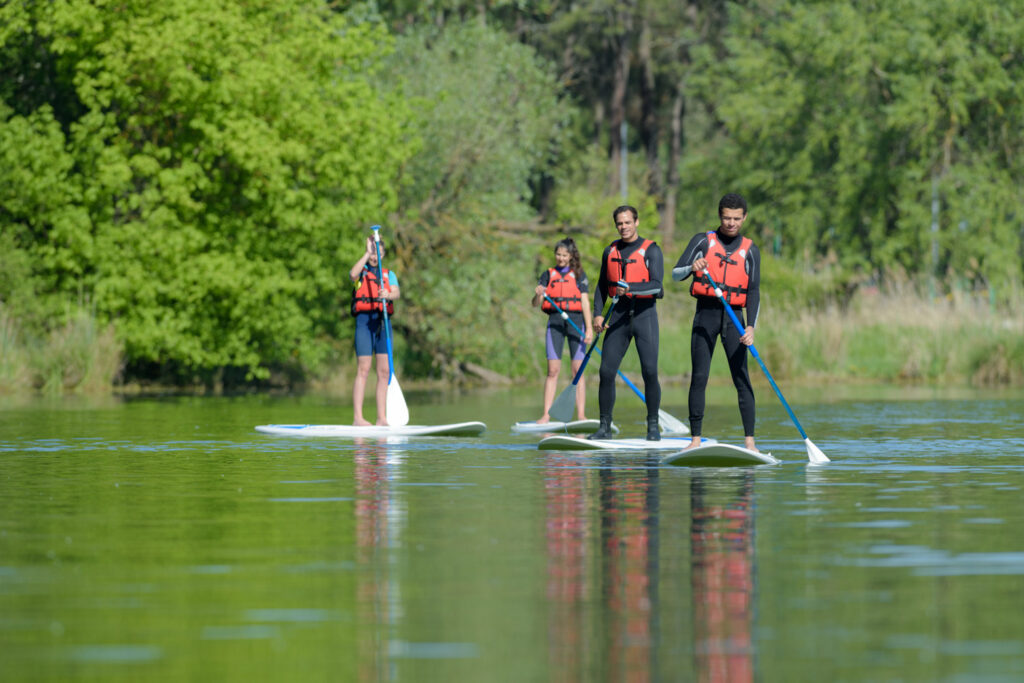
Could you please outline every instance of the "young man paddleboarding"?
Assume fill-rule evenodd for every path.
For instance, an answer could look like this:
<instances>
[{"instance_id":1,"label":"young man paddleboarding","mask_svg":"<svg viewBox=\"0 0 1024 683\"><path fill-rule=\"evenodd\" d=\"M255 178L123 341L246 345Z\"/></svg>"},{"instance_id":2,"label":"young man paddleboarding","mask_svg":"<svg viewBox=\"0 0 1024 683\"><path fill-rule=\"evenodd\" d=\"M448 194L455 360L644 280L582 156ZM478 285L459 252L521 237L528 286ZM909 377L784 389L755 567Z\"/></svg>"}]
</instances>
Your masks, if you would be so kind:
<instances>
[{"instance_id":1,"label":"young man paddleboarding","mask_svg":"<svg viewBox=\"0 0 1024 683\"><path fill-rule=\"evenodd\" d=\"M606 330L599 376L599 394L600 426L589 439L608 439L612 437L612 416L615 400L615 378L630 341L635 341L641 367L647 411L647 441L660 441L659 416L661 390L658 375L659 329L656 301L663 296L663 255L659 246L651 240L639 237L638 209L624 204L613 211L613 220L620 237L603 250L599 280L594 296L594 331ZM606 321L602 315L604 303L608 298L619 296Z\"/></svg>"},{"instance_id":2,"label":"young man paddleboarding","mask_svg":"<svg viewBox=\"0 0 1024 683\"><path fill-rule=\"evenodd\" d=\"M754 343L754 332L760 305L760 253L758 247L740 232L748 214L746 201L739 194L727 194L720 199L718 211L720 224L716 229L694 235L680 257L672 273L673 280L680 281L693 277L689 292L696 298L696 309L691 330L691 380L689 390L689 417L692 441L688 448L699 446L705 409L705 391L717 338L721 338L738 398L739 409L745 434L744 446L755 452L755 401L747 366L747 347ZM705 269L720 287L730 306L746 329L741 335L731 322L721 301L704 275Z\"/></svg>"}]
</instances>

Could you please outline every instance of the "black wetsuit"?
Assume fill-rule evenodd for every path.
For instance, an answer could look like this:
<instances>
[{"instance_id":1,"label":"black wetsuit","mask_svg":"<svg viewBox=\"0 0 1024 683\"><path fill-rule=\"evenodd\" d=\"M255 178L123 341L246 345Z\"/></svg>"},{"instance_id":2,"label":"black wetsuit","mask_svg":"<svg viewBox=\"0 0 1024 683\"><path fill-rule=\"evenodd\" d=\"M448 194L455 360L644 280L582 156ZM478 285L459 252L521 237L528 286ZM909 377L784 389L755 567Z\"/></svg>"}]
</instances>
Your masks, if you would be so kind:
<instances>
[{"instance_id":1,"label":"black wetsuit","mask_svg":"<svg viewBox=\"0 0 1024 683\"><path fill-rule=\"evenodd\" d=\"M705 404L705 394L716 338L720 337L726 353L733 381L737 391L739 408L745 436L754 436L755 424L755 401L747 366L747 347L740 340L741 334L736 329L718 298L714 296L698 296L691 334L691 379L688 398L690 427L693 436L701 435ZM744 260L744 266L749 278L746 305L746 322L743 308L732 307L743 326L755 327L760 305L760 254L756 245L752 245ZM692 275L692 263L699 256L706 256L708 252L707 234L703 232L693 237L676 264L672 274L674 280L684 280ZM740 246L742 234L729 239L717 231L719 240L730 255Z\"/></svg>"},{"instance_id":2,"label":"black wetsuit","mask_svg":"<svg viewBox=\"0 0 1024 683\"><path fill-rule=\"evenodd\" d=\"M638 298L622 296L609 313L606 322L608 326L602 345L602 359L600 369L599 401L600 417L610 422L615 401L615 381L618 370L630 342L634 339L641 366L648 420L657 420L660 407L661 391L658 375L659 331L656 300L663 297L663 255L659 246L652 242L643 257L648 269L649 282L628 282L632 294L653 294L655 298ZM602 253L600 278L594 296L594 317L601 316L608 292L608 276L607 267L611 244ZM618 240L615 244L623 258L631 258L645 240L639 237L629 244Z\"/></svg>"}]
</instances>

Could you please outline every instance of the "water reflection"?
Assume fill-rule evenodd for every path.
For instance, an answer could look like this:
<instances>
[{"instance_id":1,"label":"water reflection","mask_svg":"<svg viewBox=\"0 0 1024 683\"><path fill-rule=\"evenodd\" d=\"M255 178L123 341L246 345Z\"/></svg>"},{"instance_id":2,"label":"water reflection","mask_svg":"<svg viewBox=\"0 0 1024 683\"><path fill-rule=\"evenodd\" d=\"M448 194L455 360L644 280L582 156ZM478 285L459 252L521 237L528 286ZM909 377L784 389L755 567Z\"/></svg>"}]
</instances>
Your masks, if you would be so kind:
<instances>
[{"instance_id":1,"label":"water reflection","mask_svg":"<svg viewBox=\"0 0 1024 683\"><path fill-rule=\"evenodd\" d=\"M394 662L389 659L390 643L394 638L401 619L401 600L400 583L396 574L394 554L400 546L402 530L406 523L407 511L398 493L397 484L401 479L405 453L383 440L356 439L354 453L354 471L356 498L356 561L364 570L357 573L357 606L359 625L357 629L358 665L358 680L363 681L395 680L397 676Z\"/></svg>"},{"instance_id":2,"label":"water reflection","mask_svg":"<svg viewBox=\"0 0 1024 683\"><path fill-rule=\"evenodd\" d=\"M699 681L739 683L754 680L752 636L753 606L755 597L754 562L753 470L730 471L716 470L706 472L695 470L690 484L691 516L690 538L696 673Z\"/></svg>"},{"instance_id":3,"label":"water reflection","mask_svg":"<svg viewBox=\"0 0 1024 683\"><path fill-rule=\"evenodd\" d=\"M545 485L546 503L547 591L549 602L549 670L558 680L588 680L599 670L608 679L641 681L655 679L658 572L658 460L653 457L642 469L624 468L612 458L600 459L598 469L581 468L578 461L556 453L547 456Z\"/></svg>"}]
</instances>

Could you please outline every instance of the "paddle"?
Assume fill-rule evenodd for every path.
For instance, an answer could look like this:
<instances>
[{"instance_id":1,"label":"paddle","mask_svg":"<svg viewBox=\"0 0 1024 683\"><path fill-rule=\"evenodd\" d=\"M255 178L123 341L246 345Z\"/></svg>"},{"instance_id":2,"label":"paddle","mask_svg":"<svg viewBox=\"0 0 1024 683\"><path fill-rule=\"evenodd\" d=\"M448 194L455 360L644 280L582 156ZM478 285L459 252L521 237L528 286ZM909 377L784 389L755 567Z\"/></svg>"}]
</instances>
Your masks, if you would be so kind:
<instances>
[{"instance_id":1,"label":"paddle","mask_svg":"<svg viewBox=\"0 0 1024 683\"><path fill-rule=\"evenodd\" d=\"M598 331L570 385L555 399L549 410L549 416L557 421L570 422L575 404L577 385L596 346L600 337L600 331ZM609 299L602 314L602 318L606 319L611 308L618 301L618 295Z\"/></svg>"},{"instance_id":2,"label":"paddle","mask_svg":"<svg viewBox=\"0 0 1024 683\"><path fill-rule=\"evenodd\" d=\"M659 421L664 432L669 433L684 434L688 434L689 430L687 426L675 417L663 410L659 408ZM558 312L563 320L567 321L580 336L581 341L585 335L565 311L560 308L557 303L544 292L543 296ZM645 396L633 382L620 370L617 374L642 401L646 401ZM601 354L600 348L596 353Z\"/></svg>"},{"instance_id":3,"label":"paddle","mask_svg":"<svg viewBox=\"0 0 1024 683\"><path fill-rule=\"evenodd\" d=\"M405 399L394 372L392 334L387 308L387 301L381 297L389 367L389 377L386 398L386 418L389 426L406 426L409 422L409 412ZM379 225L372 226L377 256L378 283L383 295L384 280L380 246Z\"/></svg>"},{"instance_id":4,"label":"paddle","mask_svg":"<svg viewBox=\"0 0 1024 683\"><path fill-rule=\"evenodd\" d=\"M802 427L758 353L754 345L750 345L749 348L752 354L757 361L775 392L804 440L809 460L813 464L823 464L831 461L818 447L813 444ZM732 322L741 336L745 333L743 326L727 301L718 285L705 269L704 276L722 303Z\"/></svg>"}]
</instances>

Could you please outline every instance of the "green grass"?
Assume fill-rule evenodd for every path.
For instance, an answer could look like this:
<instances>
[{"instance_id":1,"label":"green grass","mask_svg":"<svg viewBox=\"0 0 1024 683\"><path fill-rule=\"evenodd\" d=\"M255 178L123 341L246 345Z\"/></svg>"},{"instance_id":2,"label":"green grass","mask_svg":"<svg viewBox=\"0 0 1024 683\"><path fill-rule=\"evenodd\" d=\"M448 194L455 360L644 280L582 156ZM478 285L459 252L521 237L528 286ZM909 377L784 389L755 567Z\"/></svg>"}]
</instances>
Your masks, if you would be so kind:
<instances>
[{"instance_id":1,"label":"green grass","mask_svg":"<svg viewBox=\"0 0 1024 683\"><path fill-rule=\"evenodd\" d=\"M65 322L42 335L28 335L17 321L0 308L0 394L19 394L35 392L51 395L70 393L98 394L111 392L122 362L122 351L111 326L101 327L92 316L83 311L70 314Z\"/></svg>"}]
</instances>

